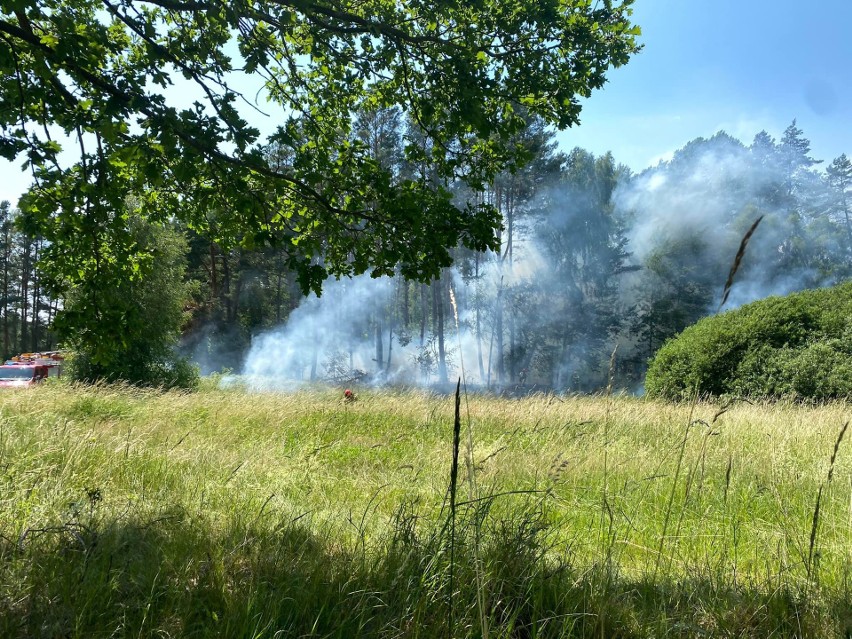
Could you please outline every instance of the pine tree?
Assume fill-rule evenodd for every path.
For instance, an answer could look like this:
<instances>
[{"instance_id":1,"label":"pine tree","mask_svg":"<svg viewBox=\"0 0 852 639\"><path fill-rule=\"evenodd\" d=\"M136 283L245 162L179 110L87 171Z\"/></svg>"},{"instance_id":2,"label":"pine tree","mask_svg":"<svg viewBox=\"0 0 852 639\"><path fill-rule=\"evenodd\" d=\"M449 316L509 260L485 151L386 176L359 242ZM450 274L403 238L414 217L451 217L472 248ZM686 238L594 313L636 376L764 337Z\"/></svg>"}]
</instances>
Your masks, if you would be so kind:
<instances>
[{"instance_id":1,"label":"pine tree","mask_svg":"<svg viewBox=\"0 0 852 639\"><path fill-rule=\"evenodd\" d=\"M831 212L840 217L845 224L847 239L847 250L852 258L852 217L850 217L850 197L852 197L852 163L845 153L831 162L826 169L826 176L828 184L832 192Z\"/></svg>"}]
</instances>

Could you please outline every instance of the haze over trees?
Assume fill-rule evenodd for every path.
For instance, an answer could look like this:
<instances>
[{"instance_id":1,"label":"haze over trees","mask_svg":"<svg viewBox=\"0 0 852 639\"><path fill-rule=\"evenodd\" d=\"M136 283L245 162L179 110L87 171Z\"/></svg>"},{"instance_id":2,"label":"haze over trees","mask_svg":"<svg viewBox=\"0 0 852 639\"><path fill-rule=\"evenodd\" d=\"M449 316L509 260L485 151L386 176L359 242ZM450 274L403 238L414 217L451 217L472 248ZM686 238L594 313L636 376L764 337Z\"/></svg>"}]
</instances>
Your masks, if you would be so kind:
<instances>
[{"instance_id":1,"label":"haze over trees","mask_svg":"<svg viewBox=\"0 0 852 639\"><path fill-rule=\"evenodd\" d=\"M470 382L500 387L516 385L591 391L606 386L611 352L617 343L617 382L627 389L641 384L648 361L666 340L717 308L722 286L742 235L759 215L766 216L752 239L727 305L733 307L769 295L828 285L850 277L852 250L847 223L849 182L843 176L848 161L840 157L824 168L808 159L807 138L793 123L779 142L763 131L748 146L724 133L688 143L668 161L634 175L609 154L598 158L581 149L560 153L543 121L529 116L528 125L515 139L530 159L518 170L501 173L481 190L454 188L453 197L492 205L504 218L499 252L453 248L453 263L429 284L395 278L358 278L327 283L323 296L304 298L295 272L289 269L285 247L247 248L240 242L220 243L178 224L174 231L187 236L187 276L191 297L185 308L183 351L207 371L225 368L286 380L366 378L399 383L435 383L459 373L463 362ZM414 129L400 111L391 109L362 115L352 135L369 142L373 152L394 176L427 170L408 161L399 149ZM57 302L43 294L36 303L29 283L27 338L33 345L32 317L40 317L36 333L47 347L54 338L43 325ZM15 337L20 331L23 302L13 301L4 321ZM30 241L18 234L10 262L12 273L18 273ZM791 164L789 146L799 147L799 162ZM14 338L9 353L21 350ZM24 284L15 279L15 296Z\"/></svg>"},{"instance_id":2,"label":"haze over trees","mask_svg":"<svg viewBox=\"0 0 852 639\"><path fill-rule=\"evenodd\" d=\"M744 233L761 214L765 217L749 245L726 307L735 307L760 298L841 282L852 274L852 244L848 240L844 198L848 188L837 176L838 158L831 172L811 157L806 136L793 122L778 141L763 131L748 145L722 132L711 138L692 140L665 162L634 175L609 154L598 158L581 149L560 153L546 129L532 119L523 140L532 160L523 170L501 174L481 192L456 191L458 199L481 198L497 207L505 221L499 252L454 251L455 267L445 269L431 287L394 280L359 279L330 284L322 298L308 300L290 314L285 327L276 329L280 297L272 305L264 273L246 269L243 276L260 296L243 295L241 303L254 309L254 327L205 323L187 345L201 363L211 368L235 365L233 348L221 359L216 341L250 348L243 372L281 379L350 379L359 377L408 383L439 382L444 378L441 363L455 376L463 362L468 381L499 387L515 386L584 391L606 387L611 353L617 344L616 365L617 384L633 390L641 384L648 361L665 341L718 308L724 283Z\"/></svg>"}]
</instances>

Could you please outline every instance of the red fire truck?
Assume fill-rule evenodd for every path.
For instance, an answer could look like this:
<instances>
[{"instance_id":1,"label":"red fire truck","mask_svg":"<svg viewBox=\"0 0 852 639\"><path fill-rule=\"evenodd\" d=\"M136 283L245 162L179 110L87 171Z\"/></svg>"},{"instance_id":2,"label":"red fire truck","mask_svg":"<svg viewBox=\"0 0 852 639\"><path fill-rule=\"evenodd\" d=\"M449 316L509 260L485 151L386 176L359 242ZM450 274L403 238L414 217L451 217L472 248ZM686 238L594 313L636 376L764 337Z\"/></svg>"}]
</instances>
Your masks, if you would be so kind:
<instances>
[{"instance_id":1,"label":"red fire truck","mask_svg":"<svg viewBox=\"0 0 852 639\"><path fill-rule=\"evenodd\" d=\"M61 374L63 355L58 351L36 353L24 353L5 362L0 368L0 388L28 387L36 384L49 377L55 377Z\"/></svg>"}]
</instances>

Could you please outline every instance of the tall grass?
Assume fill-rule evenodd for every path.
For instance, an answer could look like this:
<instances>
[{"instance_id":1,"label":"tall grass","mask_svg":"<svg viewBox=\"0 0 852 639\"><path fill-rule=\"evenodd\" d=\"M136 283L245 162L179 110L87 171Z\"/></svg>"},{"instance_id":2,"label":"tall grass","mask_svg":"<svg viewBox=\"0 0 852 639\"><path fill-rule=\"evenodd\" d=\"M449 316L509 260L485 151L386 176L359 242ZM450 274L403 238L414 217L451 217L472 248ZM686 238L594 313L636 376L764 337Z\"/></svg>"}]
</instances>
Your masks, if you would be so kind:
<instances>
[{"instance_id":1,"label":"tall grass","mask_svg":"<svg viewBox=\"0 0 852 639\"><path fill-rule=\"evenodd\" d=\"M852 631L850 575L852 456L837 433L851 417L848 403L806 407L784 403L722 407L699 401L690 407L616 396L502 398L469 396L469 414L477 429L466 469L455 465L459 487L475 473L476 490L453 496L454 539L447 519L447 479L461 434L453 399L429 394L359 391L359 402L346 404L338 391L315 389L293 394L250 395L238 389L162 394L117 387L79 388L52 386L0 395L0 637L482 637L734 637L842 637Z\"/></svg>"}]
</instances>

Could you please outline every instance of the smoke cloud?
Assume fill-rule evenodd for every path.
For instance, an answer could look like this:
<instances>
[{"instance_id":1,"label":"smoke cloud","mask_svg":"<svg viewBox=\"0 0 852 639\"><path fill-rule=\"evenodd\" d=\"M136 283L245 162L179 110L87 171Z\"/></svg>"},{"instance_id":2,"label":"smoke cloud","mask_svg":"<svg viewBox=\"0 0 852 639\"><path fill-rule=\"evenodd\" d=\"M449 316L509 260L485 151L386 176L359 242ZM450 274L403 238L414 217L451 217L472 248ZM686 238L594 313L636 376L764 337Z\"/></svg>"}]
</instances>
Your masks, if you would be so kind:
<instances>
[{"instance_id":1,"label":"smoke cloud","mask_svg":"<svg viewBox=\"0 0 852 639\"><path fill-rule=\"evenodd\" d=\"M760 215L765 217L748 245L744 262L737 274L726 308L732 308L773 295L785 295L795 291L834 284L842 277L843 269L833 268L848 260L836 240L843 232L824 213L827 196L825 181L807 166L795 167L784 161L784 149L776 149L774 156L766 157L756 145L748 147L722 132L707 140L699 139L675 154L673 159L620 184L615 195L616 210L628 221L628 245L639 263L646 263L652 256L688 240L693 240L689 267L717 291L708 308L708 313L716 310L726 276L745 231ZM634 284L643 278L633 277Z\"/></svg>"},{"instance_id":2,"label":"smoke cloud","mask_svg":"<svg viewBox=\"0 0 852 639\"><path fill-rule=\"evenodd\" d=\"M440 365L441 333L448 381L462 374L471 385L590 391L606 385L609 356L616 343L630 385L638 387L649 349L661 345L642 333L643 317L666 294L677 304L688 298L695 307L669 326L672 331L716 310L727 274L743 234L759 215L766 215L750 243L727 304L728 309L765 297L833 283L849 270L849 247L843 246L837 221L817 213L826 195L825 181L808 166L791 169L778 145L769 153L721 133L708 140L698 139L661 164L636 176L583 152L572 153L556 184L543 189L516 209L511 251L506 237L501 255L477 256L462 254L442 278L438 292L396 279L363 277L327 283L322 297L308 296L282 326L254 337L240 372L253 388L288 388L311 381L370 384L431 385L443 381ZM455 316L450 304L450 288L455 302ZM443 310L443 331L437 316Z\"/></svg>"}]
</instances>

